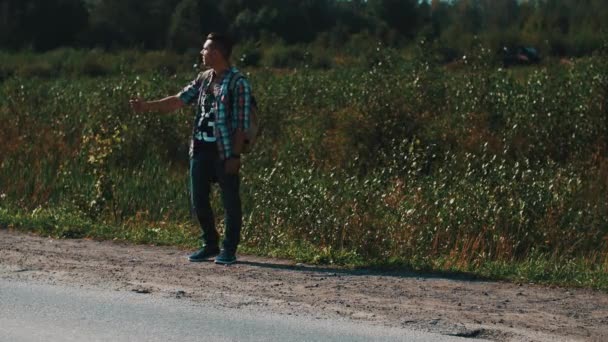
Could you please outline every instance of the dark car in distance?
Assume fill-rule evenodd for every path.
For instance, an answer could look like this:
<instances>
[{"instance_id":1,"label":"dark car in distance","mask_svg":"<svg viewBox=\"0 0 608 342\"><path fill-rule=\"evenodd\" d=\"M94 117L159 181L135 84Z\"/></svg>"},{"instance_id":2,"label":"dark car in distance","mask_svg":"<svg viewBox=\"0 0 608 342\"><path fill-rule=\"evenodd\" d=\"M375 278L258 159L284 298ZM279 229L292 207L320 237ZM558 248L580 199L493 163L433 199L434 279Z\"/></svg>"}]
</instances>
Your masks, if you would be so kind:
<instances>
[{"instance_id":1,"label":"dark car in distance","mask_svg":"<svg viewBox=\"0 0 608 342\"><path fill-rule=\"evenodd\" d=\"M514 48L504 47L502 51L502 59L504 67L508 67L520 65L530 65L539 63L542 60L536 48L530 47L519 46Z\"/></svg>"}]
</instances>

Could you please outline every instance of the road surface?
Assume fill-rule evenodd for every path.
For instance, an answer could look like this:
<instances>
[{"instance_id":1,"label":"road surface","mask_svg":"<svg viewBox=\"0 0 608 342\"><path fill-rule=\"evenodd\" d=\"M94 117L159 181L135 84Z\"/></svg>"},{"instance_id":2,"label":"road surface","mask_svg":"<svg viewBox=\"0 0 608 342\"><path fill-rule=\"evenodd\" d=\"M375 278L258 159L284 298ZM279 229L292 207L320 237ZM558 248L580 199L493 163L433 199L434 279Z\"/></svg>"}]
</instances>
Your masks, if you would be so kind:
<instances>
[{"instance_id":1,"label":"road surface","mask_svg":"<svg viewBox=\"0 0 608 342\"><path fill-rule=\"evenodd\" d=\"M357 324L343 320L317 320L286 316L251 310L218 308L190 301L186 298L164 298L150 294L42 284L33 284L16 281L0 280L0 340L9 342L52 341L181 341L330 341L462 341L466 339L401 329L381 327L365 324Z\"/></svg>"},{"instance_id":2,"label":"road surface","mask_svg":"<svg viewBox=\"0 0 608 342\"><path fill-rule=\"evenodd\" d=\"M118 313L129 309L115 308L107 312L100 311L101 319L86 319L94 314L68 306L65 320L53 320L53 305L47 305L47 309L19 311L19 308L32 308L35 305L27 302L10 302L6 287L0 292L4 305L10 305L13 309L0 308L0 339L8 335L10 328L37 321L43 328L27 329L29 333L73 332L75 341L92 330L109 334L122 331L120 325L102 325L113 317L119 317L115 322L124 322L129 329L124 333L138 336L160 336L159 340L167 340L168 337L151 328L138 328L142 321L156 319L156 326L179 330L198 341L201 334L233 333L231 323L229 329L215 323L237 311L246 337L264 339L256 334L275 331L268 328L250 329L251 322L261 317L278 317L271 327L284 327L290 337L303 337L298 329L306 326L329 339L337 332L343 338L342 331L354 331L365 340L373 331L373 337L396 337L391 332L418 331L442 335L448 339L459 335L474 340L555 342L555 341L608 341L608 293L590 290L475 280L465 274L422 274L405 270L388 271L297 264L294 261L239 255L239 262L229 267L215 265L213 262L188 263L186 256L193 251L167 246L136 245L113 241L95 241L89 239L60 240L29 234L0 227L0 281L39 287L37 293L71 294L58 301L66 305L77 299L99 304L85 293L106 293L103 305L91 305L100 310L113 302L121 305L131 303L135 312L145 312L146 314L120 316ZM170 303L187 304L179 309L158 310L153 304L166 300ZM176 317L206 316L213 317L204 321L176 319ZM11 340L18 340L17 331L10 330ZM146 316L155 313L172 312L165 316ZM36 294L18 296L14 298L34 298ZM35 316L16 318L19 312ZM35 303L49 303L40 297ZM165 335L176 336L171 330ZM141 310L141 305L152 305Z\"/></svg>"}]
</instances>

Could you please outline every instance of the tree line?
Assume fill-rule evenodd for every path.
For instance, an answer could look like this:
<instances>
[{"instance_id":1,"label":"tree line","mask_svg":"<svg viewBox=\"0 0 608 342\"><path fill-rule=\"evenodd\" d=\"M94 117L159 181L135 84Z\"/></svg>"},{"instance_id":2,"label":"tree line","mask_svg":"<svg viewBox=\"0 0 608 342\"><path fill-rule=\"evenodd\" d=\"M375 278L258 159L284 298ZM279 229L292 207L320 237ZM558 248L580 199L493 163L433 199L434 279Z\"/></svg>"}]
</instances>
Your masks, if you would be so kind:
<instances>
[{"instance_id":1,"label":"tree line","mask_svg":"<svg viewBox=\"0 0 608 342\"><path fill-rule=\"evenodd\" d=\"M66 46L110 49L137 48L154 50L165 49L183 51L200 43L202 34L212 31L227 31L240 41L292 44L316 44L329 48L341 48L354 40L380 43L398 47L406 47L423 41L431 43L447 61L480 44L495 49L505 46L524 45L534 46L547 55L566 56L580 56L590 54L605 46L604 22L608 22L608 2L601 0L406 0L150 0L0 0L0 48L4 50L29 49L43 51Z\"/></svg>"}]
</instances>

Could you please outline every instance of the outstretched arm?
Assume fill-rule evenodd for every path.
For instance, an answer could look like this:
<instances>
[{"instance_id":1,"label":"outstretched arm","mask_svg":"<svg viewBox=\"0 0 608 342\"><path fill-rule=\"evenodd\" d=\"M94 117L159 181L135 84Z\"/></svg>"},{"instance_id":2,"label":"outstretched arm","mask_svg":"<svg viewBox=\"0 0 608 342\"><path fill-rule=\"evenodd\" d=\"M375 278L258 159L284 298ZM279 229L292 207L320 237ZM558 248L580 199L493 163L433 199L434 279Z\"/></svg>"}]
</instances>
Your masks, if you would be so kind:
<instances>
[{"instance_id":1,"label":"outstretched arm","mask_svg":"<svg viewBox=\"0 0 608 342\"><path fill-rule=\"evenodd\" d=\"M165 113L171 112L181 108L185 105L178 95L173 95L159 100L145 101L139 98L134 98L130 100L130 105L133 110L138 113L150 111L155 111Z\"/></svg>"}]
</instances>

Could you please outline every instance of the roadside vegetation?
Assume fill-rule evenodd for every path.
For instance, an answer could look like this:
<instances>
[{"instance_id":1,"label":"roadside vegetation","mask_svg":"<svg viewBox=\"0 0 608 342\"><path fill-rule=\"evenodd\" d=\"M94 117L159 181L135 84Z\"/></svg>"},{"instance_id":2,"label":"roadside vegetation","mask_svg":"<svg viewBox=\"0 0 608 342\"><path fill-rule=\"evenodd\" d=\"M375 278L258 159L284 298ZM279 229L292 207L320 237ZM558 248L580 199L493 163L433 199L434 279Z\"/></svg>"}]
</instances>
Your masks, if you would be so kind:
<instances>
[{"instance_id":1,"label":"roadside vegetation","mask_svg":"<svg viewBox=\"0 0 608 342\"><path fill-rule=\"evenodd\" d=\"M295 66L280 68L270 62L265 66L247 67L245 61L237 60L250 75L260 105L264 131L254 153L245 156L243 175L244 230L242 251L323 264L408 268L424 271L461 272L497 279L608 289L608 60L603 52L565 64L556 60L529 67L505 69L495 62L491 51L480 47L449 66L428 58L431 49L423 44L406 52L378 46L355 58L327 57L332 69L313 62L312 55L281 51ZM192 118L190 108L173 115L135 114L127 107L130 95L152 98L175 93L194 77L196 59L184 54L130 51L109 53L62 49L43 54L3 54L0 106L0 227L20 229L57 237L117 239L149 244L169 244L195 248L200 230L190 216L187 183L187 147Z\"/></svg>"}]
</instances>

